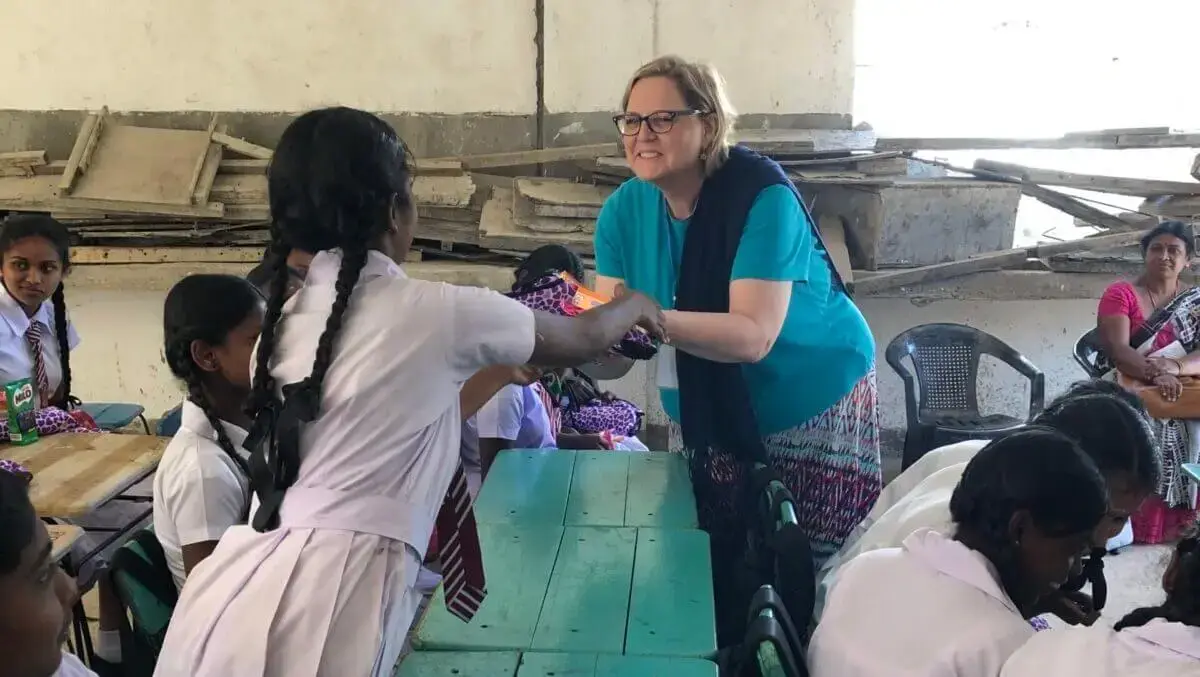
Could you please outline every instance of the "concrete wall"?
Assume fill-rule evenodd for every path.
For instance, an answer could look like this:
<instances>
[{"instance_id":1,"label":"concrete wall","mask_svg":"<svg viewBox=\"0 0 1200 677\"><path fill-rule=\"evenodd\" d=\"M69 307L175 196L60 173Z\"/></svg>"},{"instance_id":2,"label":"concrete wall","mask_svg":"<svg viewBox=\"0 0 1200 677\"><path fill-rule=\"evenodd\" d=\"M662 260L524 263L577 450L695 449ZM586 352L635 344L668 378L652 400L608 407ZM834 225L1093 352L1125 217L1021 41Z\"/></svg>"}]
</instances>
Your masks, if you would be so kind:
<instances>
[{"instance_id":1,"label":"concrete wall","mask_svg":"<svg viewBox=\"0 0 1200 677\"><path fill-rule=\"evenodd\" d=\"M969 324L1000 337L1027 356L1046 373L1048 398L1083 375L1070 356L1076 338L1093 326L1096 300L1113 275L1006 272L980 275L940 286L913 289L902 295L867 297L858 301L871 326L878 346L880 410L887 443L894 448L905 426L904 397L900 379L884 364L883 352L888 342L903 330L926 322L957 322ZM249 266L164 264L139 266L98 265L76 267L69 282L68 303L83 341L73 355L76 394L86 401L141 401L153 416L179 402L182 393L161 360L161 310L166 291L180 276L199 270L243 274ZM987 358L980 377L980 397L984 410L1023 415L1029 406L1027 381ZM503 268L452 263L422 263L405 265L411 276L499 288L509 284L511 272ZM640 365L624 379L605 386L645 408L650 426L666 423L652 381L646 377L654 372L650 365Z\"/></svg>"},{"instance_id":2,"label":"concrete wall","mask_svg":"<svg viewBox=\"0 0 1200 677\"><path fill-rule=\"evenodd\" d=\"M0 47L0 150L45 147L55 156L66 156L82 111L105 106L157 125L203 126L209 117L186 112L222 112L233 133L270 145L295 112L337 103L387 114L421 155L518 149L598 135L613 138L608 112L617 105L625 80L638 65L658 54L674 52L715 62L728 76L735 104L756 127L784 115L779 124L845 125L853 91L852 0L765 0L736 4L731 0L615 0L601 4L571 0L360 0L356 2L273 0L123 0L117 8L110 0L7 0L0 4L0 25L6 28Z\"/></svg>"}]
</instances>

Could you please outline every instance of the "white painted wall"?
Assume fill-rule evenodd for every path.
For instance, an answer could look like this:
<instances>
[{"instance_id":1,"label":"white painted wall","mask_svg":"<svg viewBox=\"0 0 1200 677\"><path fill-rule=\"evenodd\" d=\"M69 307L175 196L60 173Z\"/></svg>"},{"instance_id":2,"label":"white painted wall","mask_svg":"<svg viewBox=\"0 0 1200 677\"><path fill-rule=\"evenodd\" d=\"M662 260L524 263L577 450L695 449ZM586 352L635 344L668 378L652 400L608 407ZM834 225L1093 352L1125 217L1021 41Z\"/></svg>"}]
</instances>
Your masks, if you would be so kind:
<instances>
[{"instance_id":1,"label":"white painted wall","mask_svg":"<svg viewBox=\"0 0 1200 677\"><path fill-rule=\"evenodd\" d=\"M734 106L742 113L847 113L851 110L855 67L853 43L855 0L608 0L604 2L581 2L577 0L546 0L546 105L549 112L608 111L618 106L625 84L638 66L659 55L672 53L713 63L726 79Z\"/></svg>"},{"instance_id":2,"label":"white painted wall","mask_svg":"<svg viewBox=\"0 0 1200 677\"><path fill-rule=\"evenodd\" d=\"M121 111L296 111L336 103L382 112L532 114L536 108L535 0L121 0L6 0L0 3L0 74L0 109L45 110L109 107ZM713 61L728 78L735 105L744 113L849 113L853 86L853 0L606 0L546 0L545 101L550 112L612 110L631 71L657 54L672 52Z\"/></svg>"}]
</instances>

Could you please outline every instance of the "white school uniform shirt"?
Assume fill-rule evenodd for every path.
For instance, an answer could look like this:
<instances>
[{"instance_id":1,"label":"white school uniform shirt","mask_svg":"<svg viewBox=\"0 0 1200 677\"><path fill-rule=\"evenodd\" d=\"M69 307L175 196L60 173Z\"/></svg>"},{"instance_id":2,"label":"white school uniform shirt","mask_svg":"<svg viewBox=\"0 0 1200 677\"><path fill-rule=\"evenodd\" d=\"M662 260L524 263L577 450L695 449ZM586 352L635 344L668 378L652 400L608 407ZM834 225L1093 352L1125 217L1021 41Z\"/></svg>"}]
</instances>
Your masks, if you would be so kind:
<instances>
[{"instance_id":1,"label":"white school uniform shirt","mask_svg":"<svg viewBox=\"0 0 1200 677\"><path fill-rule=\"evenodd\" d=\"M181 589L186 577L182 554L183 546L210 541L218 541L228 528L243 522L243 515L250 498L249 479L238 465L218 444L216 432L200 407L185 399L182 407L180 427L166 449L155 476L153 487L153 531L163 548L167 563L177 587ZM249 454L241 447L248 433L238 426L221 421L226 433L234 448L246 460Z\"/></svg>"},{"instance_id":2,"label":"white school uniform shirt","mask_svg":"<svg viewBox=\"0 0 1200 677\"><path fill-rule=\"evenodd\" d=\"M62 662L52 677L97 677L97 675L89 669L74 655L63 651L62 658Z\"/></svg>"},{"instance_id":3,"label":"white school uniform shirt","mask_svg":"<svg viewBox=\"0 0 1200 677\"><path fill-rule=\"evenodd\" d=\"M382 253L371 251L349 304L322 389L320 416L303 428L299 476L282 501L279 528L261 534L247 525L228 529L213 554L193 571L177 605L154 674L159 677L292 677L391 676L419 602L418 576L436 516L460 457L460 387L472 374L489 365L527 363L535 345L535 317L528 308L493 291L410 279ZM303 287L285 304L270 370L280 387L310 376L317 345L332 306L341 253L327 250L314 257Z\"/></svg>"},{"instance_id":4,"label":"white school uniform shirt","mask_svg":"<svg viewBox=\"0 0 1200 677\"><path fill-rule=\"evenodd\" d=\"M885 487L873 509L847 539L840 550L822 566L817 575L817 589L814 618L819 621L829 594L841 568L860 554L880 549L900 547L909 535L923 527L946 533L953 529L949 505L951 495L961 479L967 464L990 440L969 440L932 450L903 472Z\"/></svg>"},{"instance_id":5,"label":"white school uniform shirt","mask_svg":"<svg viewBox=\"0 0 1200 677\"><path fill-rule=\"evenodd\" d=\"M809 666L812 677L997 677L1006 659L1036 633L1001 587L994 567L983 555L934 530L922 529L906 538L902 547L872 551L856 558L843 568L810 644Z\"/></svg>"},{"instance_id":6,"label":"white school uniform shirt","mask_svg":"<svg viewBox=\"0 0 1200 677\"><path fill-rule=\"evenodd\" d=\"M1000 675L1005 677L1200 677L1200 628L1158 619L1142 627L1125 629L1119 633L1108 627L1074 627L1041 632L1012 655Z\"/></svg>"},{"instance_id":7,"label":"white school uniform shirt","mask_svg":"<svg viewBox=\"0 0 1200 677\"><path fill-rule=\"evenodd\" d=\"M57 336L55 332L56 322L52 301L47 300L42 303L32 317L27 316L18 301L0 283L0 374L0 386L25 378L33 378L33 359L26 340L26 335L31 323L35 321L42 324L41 350L51 395L59 388L63 377ZM68 316L67 325L68 348L73 351L78 345L80 338Z\"/></svg>"},{"instance_id":8,"label":"white school uniform shirt","mask_svg":"<svg viewBox=\"0 0 1200 677\"><path fill-rule=\"evenodd\" d=\"M478 436L482 438L499 439L513 442L516 448L533 449L554 448L558 442L551 433L551 422L544 404L532 385L526 386L511 384L499 390L475 415Z\"/></svg>"}]
</instances>

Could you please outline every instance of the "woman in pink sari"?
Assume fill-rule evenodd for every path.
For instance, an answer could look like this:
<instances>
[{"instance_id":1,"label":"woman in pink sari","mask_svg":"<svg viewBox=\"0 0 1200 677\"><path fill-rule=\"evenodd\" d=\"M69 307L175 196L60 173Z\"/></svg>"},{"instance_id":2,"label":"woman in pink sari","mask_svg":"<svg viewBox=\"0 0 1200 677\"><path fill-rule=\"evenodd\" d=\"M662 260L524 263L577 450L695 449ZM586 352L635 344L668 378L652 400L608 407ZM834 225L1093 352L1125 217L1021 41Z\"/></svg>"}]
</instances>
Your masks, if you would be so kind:
<instances>
[{"instance_id":1,"label":"woman in pink sari","mask_svg":"<svg viewBox=\"0 0 1200 677\"><path fill-rule=\"evenodd\" d=\"M1200 376L1200 287L1190 286L1179 279L1180 274L1189 264L1195 251L1194 235L1190 227L1178 221L1168 221L1149 231L1140 242L1146 264L1143 272L1135 281L1120 281L1108 286L1100 301L1097 320L1103 366L1131 378L1158 386L1163 398L1176 399L1183 388L1179 376ZM1176 540L1182 529L1194 521L1196 514L1196 490L1182 471L1182 464L1200 461L1200 420L1156 419L1156 432L1160 441L1163 471L1159 489L1132 518L1135 542L1158 543Z\"/></svg>"}]
</instances>

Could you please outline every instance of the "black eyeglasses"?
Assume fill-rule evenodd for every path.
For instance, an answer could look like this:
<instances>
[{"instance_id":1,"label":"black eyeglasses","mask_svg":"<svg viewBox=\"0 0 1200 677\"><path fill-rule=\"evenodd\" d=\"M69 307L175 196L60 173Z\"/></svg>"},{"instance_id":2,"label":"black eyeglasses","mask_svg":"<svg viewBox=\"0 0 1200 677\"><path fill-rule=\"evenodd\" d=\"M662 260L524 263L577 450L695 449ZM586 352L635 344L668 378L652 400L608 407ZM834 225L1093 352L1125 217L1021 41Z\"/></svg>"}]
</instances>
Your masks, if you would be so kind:
<instances>
[{"instance_id":1,"label":"black eyeglasses","mask_svg":"<svg viewBox=\"0 0 1200 677\"><path fill-rule=\"evenodd\" d=\"M613 120L620 134L624 136L635 136L640 132L643 122L647 124L650 130L657 134L664 134L670 131L678 119L682 117L693 117L707 115L703 111L692 109L685 110L662 110L643 115L628 113L613 116Z\"/></svg>"}]
</instances>

